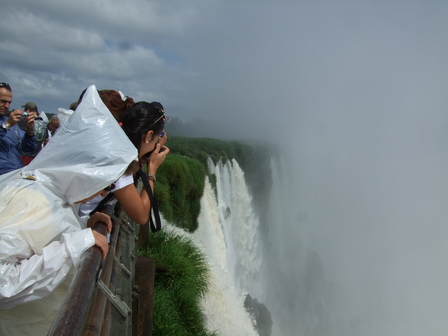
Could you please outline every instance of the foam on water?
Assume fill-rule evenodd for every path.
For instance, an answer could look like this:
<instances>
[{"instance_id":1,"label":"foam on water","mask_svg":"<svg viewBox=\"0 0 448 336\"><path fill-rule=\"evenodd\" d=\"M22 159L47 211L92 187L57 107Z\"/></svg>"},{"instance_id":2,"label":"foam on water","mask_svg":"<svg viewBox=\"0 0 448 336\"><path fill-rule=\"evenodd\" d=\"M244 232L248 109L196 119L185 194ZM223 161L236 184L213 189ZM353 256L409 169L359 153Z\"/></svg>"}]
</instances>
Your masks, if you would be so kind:
<instances>
[{"instance_id":1,"label":"foam on water","mask_svg":"<svg viewBox=\"0 0 448 336\"><path fill-rule=\"evenodd\" d=\"M208 293L203 299L203 303L207 316L208 330L217 331L220 336L233 335L257 335L253 328L252 323L249 316L245 310L243 305L245 294L236 289L229 273L226 251L226 246L220 220L219 207L210 183L207 178L205 185L204 194L201 200L201 212L199 218L199 227L192 236L207 255L211 270L210 289Z\"/></svg>"}]
</instances>

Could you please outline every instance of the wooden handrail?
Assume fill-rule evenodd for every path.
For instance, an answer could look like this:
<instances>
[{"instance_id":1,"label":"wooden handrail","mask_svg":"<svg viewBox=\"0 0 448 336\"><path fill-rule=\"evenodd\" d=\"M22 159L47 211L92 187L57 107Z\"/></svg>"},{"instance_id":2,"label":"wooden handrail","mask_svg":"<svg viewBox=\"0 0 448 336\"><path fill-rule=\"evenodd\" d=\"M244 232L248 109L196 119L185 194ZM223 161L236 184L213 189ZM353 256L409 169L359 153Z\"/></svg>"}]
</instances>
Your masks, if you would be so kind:
<instances>
[{"instance_id":1,"label":"wooden handrail","mask_svg":"<svg viewBox=\"0 0 448 336\"><path fill-rule=\"evenodd\" d=\"M99 336L102 326L107 299L99 290L95 290L91 299L92 303L89 308L88 317L85 322L82 335L85 336ZM99 279L105 287L109 287L112 270L115 257L120 258L116 254L116 247L118 239L119 227L118 225L114 224L111 232L108 255L103 265Z\"/></svg>"},{"instance_id":2,"label":"wooden handrail","mask_svg":"<svg viewBox=\"0 0 448 336\"><path fill-rule=\"evenodd\" d=\"M85 252L81 257L80 264L69 288L66 296L52 325L48 334L49 336L72 335L80 335L85 319L91 296L95 287L97 274L100 268L102 253L100 247L94 246ZM105 235L107 229L106 224L102 222L97 222L93 229Z\"/></svg>"},{"instance_id":3,"label":"wooden handrail","mask_svg":"<svg viewBox=\"0 0 448 336\"><path fill-rule=\"evenodd\" d=\"M138 241L145 241L144 237L139 238L140 226L129 220L123 210L118 205L103 211L111 216L112 224L112 230L110 237L109 250L106 258L103 262L100 248L95 246L87 250L81 257L81 261L68 290L67 294L52 325L48 334L50 336L71 335L94 336L117 335L150 336L152 332L152 316L155 263L153 259L146 257L137 257L137 251ZM106 234L106 224L98 221L93 228L102 234Z\"/></svg>"}]
</instances>

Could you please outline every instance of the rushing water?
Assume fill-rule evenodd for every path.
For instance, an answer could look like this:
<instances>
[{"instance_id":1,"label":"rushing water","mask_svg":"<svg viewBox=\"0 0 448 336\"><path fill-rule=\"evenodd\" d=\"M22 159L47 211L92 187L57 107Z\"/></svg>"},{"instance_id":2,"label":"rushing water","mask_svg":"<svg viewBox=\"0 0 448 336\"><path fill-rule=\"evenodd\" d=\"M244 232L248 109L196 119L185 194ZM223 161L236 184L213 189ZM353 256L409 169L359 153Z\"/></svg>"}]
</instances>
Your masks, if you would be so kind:
<instances>
[{"instance_id":1,"label":"rushing water","mask_svg":"<svg viewBox=\"0 0 448 336\"><path fill-rule=\"evenodd\" d=\"M209 329L218 331L218 335L224 336L245 335L257 335L253 328L250 317L244 309L244 300L247 288L253 281L260 268L260 257L257 246L258 242L257 233L258 221L254 214L251 203L251 198L245 182L243 172L235 161L225 164L219 163L215 166L210 160L208 169L216 175L216 190L213 189L207 177L201 204L201 212L198 219L199 227L194 234L194 238L203 249L207 256L211 267L211 289L203 301L205 309L207 313Z\"/></svg>"},{"instance_id":2,"label":"rushing water","mask_svg":"<svg viewBox=\"0 0 448 336\"><path fill-rule=\"evenodd\" d=\"M269 197L267 221L269 228L265 234L261 234L259 219L243 172L236 161L214 164L209 160L208 169L216 178L216 186L213 188L207 177L201 204L201 212L198 219L199 227L193 237L208 257L212 272L211 288L203 302L208 318L209 330L217 330L219 335L257 335L252 326L252 322L243 307L245 295L249 294L259 302L265 304L270 311L274 320L273 335L288 335L280 329L280 324L294 323L294 316L290 310L295 304L298 294L303 294L303 289L296 293L298 273L308 272L310 267L291 270L291 265L301 265L305 263L299 260L308 257L306 253L302 253L300 241L295 241L295 235L287 230L293 212L284 212L284 205L292 195L288 192L290 179L281 178L286 171L285 162L271 158L269 170L271 172L272 186Z\"/></svg>"},{"instance_id":3,"label":"rushing water","mask_svg":"<svg viewBox=\"0 0 448 336\"><path fill-rule=\"evenodd\" d=\"M252 326L252 322L242 306L247 293L268 307L271 313L274 323L272 332L275 336L299 334L314 334L319 331L323 336L327 332L321 328L320 323L326 313L323 308L325 304L323 276L322 266L316 253L307 249L301 241L297 230L291 230L291 223L302 220L297 214L298 209L284 210L294 196L292 174L288 174L288 166L283 160L271 158L268 169L272 185L269 192L265 223L267 223L267 230L261 230L258 215L243 172L236 161L214 164L209 160L209 171L217 178L215 187L206 179L204 194L201 200L201 212L198 219L200 228L192 236L208 257L212 272L210 291L203 302L207 313L209 330L217 330L219 335L257 335Z\"/></svg>"}]
</instances>

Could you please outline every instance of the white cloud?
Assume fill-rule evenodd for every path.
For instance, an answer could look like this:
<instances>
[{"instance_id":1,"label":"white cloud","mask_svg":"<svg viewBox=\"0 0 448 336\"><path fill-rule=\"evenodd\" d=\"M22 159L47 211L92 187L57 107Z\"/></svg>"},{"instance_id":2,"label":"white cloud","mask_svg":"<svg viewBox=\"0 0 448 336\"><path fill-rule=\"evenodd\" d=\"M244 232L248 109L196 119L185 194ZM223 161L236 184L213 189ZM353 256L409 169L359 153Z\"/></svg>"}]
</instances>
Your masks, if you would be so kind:
<instances>
[{"instance_id":1,"label":"white cloud","mask_svg":"<svg viewBox=\"0 0 448 336\"><path fill-rule=\"evenodd\" d=\"M120 82L120 87L128 87L136 90L142 99L147 96L156 96L157 87L146 83L162 83L168 80L153 80L172 71L168 62L178 59L174 51L165 51L156 43L163 36L174 36L184 33L186 24L195 17L195 11L184 6L166 8L160 4L144 1L123 2L109 1L92 2L88 1L73 2L69 1L23 1L18 4L10 4L4 8L5 20L0 22L0 28L4 35L0 42L0 63L9 65L3 67L3 73L13 85L16 99L35 99L42 105L48 104L48 100L40 100L40 94L49 94L56 99L50 107L54 110L59 105L68 105L62 99L75 96L84 87L92 83L110 88ZM29 81L36 84L36 89L30 90L30 85L23 85ZM54 90L60 90L58 100ZM131 81L125 85L122 81ZM46 91L42 88L54 88ZM167 62L162 57L168 57ZM140 90L143 85L146 89Z\"/></svg>"}]
</instances>

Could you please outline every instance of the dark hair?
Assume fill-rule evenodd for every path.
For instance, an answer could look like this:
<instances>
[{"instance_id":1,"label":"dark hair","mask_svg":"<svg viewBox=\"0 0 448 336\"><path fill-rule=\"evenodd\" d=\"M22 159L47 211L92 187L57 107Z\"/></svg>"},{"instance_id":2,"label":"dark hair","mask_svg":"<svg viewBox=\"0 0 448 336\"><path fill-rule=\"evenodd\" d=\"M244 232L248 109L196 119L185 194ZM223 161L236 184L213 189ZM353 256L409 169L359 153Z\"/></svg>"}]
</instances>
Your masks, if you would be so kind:
<instances>
[{"instance_id":1,"label":"dark hair","mask_svg":"<svg viewBox=\"0 0 448 336\"><path fill-rule=\"evenodd\" d=\"M150 104L154 105L154 106L159 108L163 110L164 110L164 109L163 105L159 102L155 101L151 102Z\"/></svg>"},{"instance_id":2,"label":"dark hair","mask_svg":"<svg viewBox=\"0 0 448 336\"><path fill-rule=\"evenodd\" d=\"M140 149L141 142L144 134L151 130L158 136L164 128L165 118L165 114L163 110L147 102L144 101L136 103L123 113L122 118L122 128L130 140L139 151Z\"/></svg>"},{"instance_id":3,"label":"dark hair","mask_svg":"<svg viewBox=\"0 0 448 336\"><path fill-rule=\"evenodd\" d=\"M80 95L78 99L78 104L81 102L88 88L85 88Z\"/></svg>"},{"instance_id":4,"label":"dark hair","mask_svg":"<svg viewBox=\"0 0 448 336\"><path fill-rule=\"evenodd\" d=\"M11 88L9 84L5 82L0 82L0 88L4 88L9 91L12 92Z\"/></svg>"},{"instance_id":5,"label":"dark hair","mask_svg":"<svg viewBox=\"0 0 448 336\"><path fill-rule=\"evenodd\" d=\"M124 175L132 175L136 174L139 170L140 169L140 165L139 162L134 160L130 163L125 172Z\"/></svg>"},{"instance_id":6,"label":"dark hair","mask_svg":"<svg viewBox=\"0 0 448 336\"><path fill-rule=\"evenodd\" d=\"M69 107L69 109L75 111L78 105L78 102L72 102Z\"/></svg>"},{"instance_id":7,"label":"dark hair","mask_svg":"<svg viewBox=\"0 0 448 336\"><path fill-rule=\"evenodd\" d=\"M98 90L99 95L106 106L118 122L120 122L123 114L127 109L134 105L134 100L130 97L126 96L124 101L118 91L112 90Z\"/></svg>"}]
</instances>

